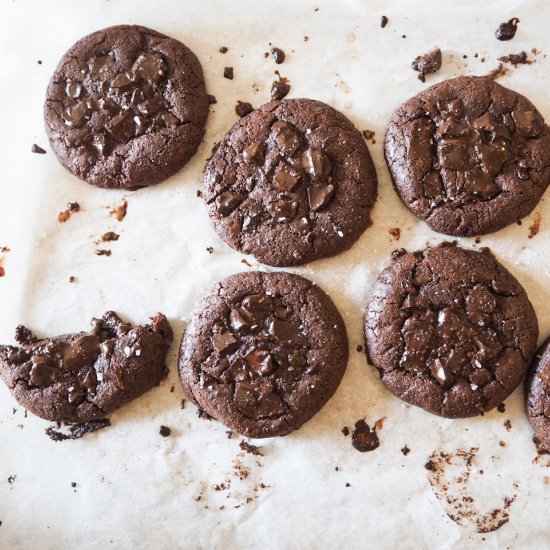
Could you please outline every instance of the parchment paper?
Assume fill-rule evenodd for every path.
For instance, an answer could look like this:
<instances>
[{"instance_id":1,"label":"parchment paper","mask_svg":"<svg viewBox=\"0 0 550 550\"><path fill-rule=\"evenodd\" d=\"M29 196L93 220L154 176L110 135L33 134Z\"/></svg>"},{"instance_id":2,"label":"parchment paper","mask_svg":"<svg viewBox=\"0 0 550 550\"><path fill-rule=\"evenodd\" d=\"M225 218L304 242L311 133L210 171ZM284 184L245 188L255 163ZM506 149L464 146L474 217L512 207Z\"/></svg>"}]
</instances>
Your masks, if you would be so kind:
<instances>
[{"instance_id":1,"label":"parchment paper","mask_svg":"<svg viewBox=\"0 0 550 550\"><path fill-rule=\"evenodd\" d=\"M169 355L170 375L161 385L112 416L113 426L77 441L51 442L43 432L49 423L24 413L3 385L0 389L0 548L479 548L544 548L550 539L547 460L537 455L524 413L521 387L506 402L506 410L471 419L449 421L404 404L384 389L375 371L355 348L363 343L362 316L375 279L395 248L416 249L445 240L408 212L393 190L382 156L383 131L392 112L402 101L437 81L462 74L485 74L497 66L497 57L525 50L537 62L513 69L499 82L528 96L549 121L550 62L546 57L550 8L546 1L291 1L264 2L95 0L85 2L3 0L0 4L0 245L12 249L1 256L6 275L0 279L0 342L11 343L15 326L21 322L43 336L86 329L91 318L111 308L138 324L159 310L168 316L177 334ZM194 405L179 406L184 395L177 377L176 356L180 337L195 303L220 277L250 268L214 234L197 193L208 152L236 119L236 99L258 106L268 100L275 68L292 83L290 97L317 98L344 112L360 130L375 130L375 144L369 144L379 175L379 197L373 212L373 224L349 252L293 270L308 277L329 292L345 319L350 341L350 362L337 394L312 421L288 437L257 441L264 456L253 456L239 449L240 436L229 439L222 424L198 418ZM46 85L59 58L78 38L97 29L120 23L141 23L183 41L200 57L209 91L219 102L212 107L204 142L193 160L179 173L162 184L133 193L99 190L80 181L61 168L47 144L41 115ZM527 238L535 215L481 240L459 239L464 247L489 246L525 287L539 317L541 339L550 332L548 305L550 211L547 194L535 211L543 219L538 235ZM340 430L365 416L369 425L385 416L378 450L360 455ZM409 66L413 58L435 46L443 49L443 69L422 84ZM518 34L512 42L497 42L493 31L511 16L520 18ZM109 229L121 234L119 241L101 246L112 250L112 257L95 255L95 240ZM264 55L271 43L284 49L288 57L280 67ZM62 225L57 221L58 213L77 200L83 209ZM127 198L128 216L120 223L108 211ZM424 468L429 459L441 459L437 475ZM32 142L48 149L45 156L30 153ZM223 79L223 67L234 66L235 80ZM483 535L476 531L501 522L500 529ZM160 424L173 429L169 438L159 436ZM387 232L396 226L402 230L399 242ZM386 29L379 28L381 14L390 18ZM249 257L253 269L262 268Z\"/></svg>"}]
</instances>

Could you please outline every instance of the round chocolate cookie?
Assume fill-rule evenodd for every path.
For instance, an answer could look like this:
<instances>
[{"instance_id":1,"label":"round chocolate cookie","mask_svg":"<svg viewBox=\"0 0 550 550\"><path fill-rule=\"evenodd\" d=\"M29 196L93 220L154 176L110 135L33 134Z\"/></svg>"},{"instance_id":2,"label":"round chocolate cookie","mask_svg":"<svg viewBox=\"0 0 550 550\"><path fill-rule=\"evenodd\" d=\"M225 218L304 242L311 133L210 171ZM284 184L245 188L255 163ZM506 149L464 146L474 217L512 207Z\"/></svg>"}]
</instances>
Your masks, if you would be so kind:
<instances>
[{"instance_id":1,"label":"round chocolate cookie","mask_svg":"<svg viewBox=\"0 0 550 550\"><path fill-rule=\"evenodd\" d=\"M312 282L299 276L282 272L270 273L248 272L232 275L222 280L198 305L181 343L179 362L180 377L187 394L203 410L238 433L257 438L288 434L299 427L317 413L335 392L343 376L348 358L348 342L344 322L330 298Z\"/></svg>"},{"instance_id":2,"label":"round chocolate cookie","mask_svg":"<svg viewBox=\"0 0 550 550\"><path fill-rule=\"evenodd\" d=\"M144 27L120 25L98 31L83 38L67 51L60 61L49 83L44 111L46 130L52 147L60 162L71 172L80 178L99 187L132 190L160 182L176 172L192 157L201 141L208 112L208 99L205 89L202 70L197 57L181 42Z\"/></svg>"},{"instance_id":3,"label":"round chocolate cookie","mask_svg":"<svg viewBox=\"0 0 550 550\"><path fill-rule=\"evenodd\" d=\"M527 415L534 431L537 444L544 450L550 452L550 338L548 338L537 351L536 355L528 374L525 383L525 398Z\"/></svg>"},{"instance_id":4,"label":"round chocolate cookie","mask_svg":"<svg viewBox=\"0 0 550 550\"><path fill-rule=\"evenodd\" d=\"M164 315L157 314L149 325L132 326L124 322L113 312L106 312L101 319L93 319L91 331L64 335L46 339L39 339L27 328L18 326L15 337L21 346L0 346L0 378L9 388L17 401L32 413L49 420L68 422L85 422L104 417L128 402L138 397L159 383L167 373L165 362L167 350L172 340L172 331Z\"/></svg>"},{"instance_id":5,"label":"round chocolate cookie","mask_svg":"<svg viewBox=\"0 0 550 550\"><path fill-rule=\"evenodd\" d=\"M376 172L366 145L361 135L345 116L323 103L306 98L271 102L254 111L235 124L216 147L206 167L204 177L204 196L214 228L224 241L238 251L253 255L262 263L277 266L299 265L313 260L335 255L350 248L370 223L370 211L376 199L377 189Z\"/></svg>"},{"instance_id":6,"label":"round chocolate cookie","mask_svg":"<svg viewBox=\"0 0 550 550\"><path fill-rule=\"evenodd\" d=\"M461 77L436 84L404 103L394 114L388 126L385 141L385 156L396 190L409 209L436 231L450 235L469 236L493 232L517 221L531 212L538 202L550 182L550 130L533 104L523 96L483 77Z\"/></svg>"},{"instance_id":7,"label":"round chocolate cookie","mask_svg":"<svg viewBox=\"0 0 550 550\"><path fill-rule=\"evenodd\" d=\"M450 418L473 416L496 407L514 390L524 377L536 346L538 326L534 311L522 286L494 257L488 249L479 252L463 249L448 242L436 247L413 253L395 252L392 264L383 270L379 276L365 314L364 326L368 360L378 369L384 385L394 394L405 401L439 415Z\"/></svg>"}]
</instances>

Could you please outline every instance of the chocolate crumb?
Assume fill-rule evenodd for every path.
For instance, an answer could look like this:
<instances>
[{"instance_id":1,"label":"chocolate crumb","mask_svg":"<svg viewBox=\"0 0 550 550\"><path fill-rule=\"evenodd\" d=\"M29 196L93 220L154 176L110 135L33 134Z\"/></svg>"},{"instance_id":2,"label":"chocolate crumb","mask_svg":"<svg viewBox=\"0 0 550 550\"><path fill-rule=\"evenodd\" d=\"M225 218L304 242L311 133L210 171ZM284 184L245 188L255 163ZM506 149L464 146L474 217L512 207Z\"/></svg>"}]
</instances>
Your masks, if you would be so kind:
<instances>
[{"instance_id":1,"label":"chocolate crumb","mask_svg":"<svg viewBox=\"0 0 550 550\"><path fill-rule=\"evenodd\" d=\"M335 471L339 471L339 467L337 465L335 468Z\"/></svg>"},{"instance_id":2,"label":"chocolate crumb","mask_svg":"<svg viewBox=\"0 0 550 550\"><path fill-rule=\"evenodd\" d=\"M226 67L225 66L223 75L225 79L233 80L234 76L234 72L233 67Z\"/></svg>"},{"instance_id":3,"label":"chocolate crumb","mask_svg":"<svg viewBox=\"0 0 550 550\"><path fill-rule=\"evenodd\" d=\"M308 36L304 36L304 42L308 42L309 41L309 37Z\"/></svg>"},{"instance_id":4,"label":"chocolate crumb","mask_svg":"<svg viewBox=\"0 0 550 550\"><path fill-rule=\"evenodd\" d=\"M495 80L500 77L505 75L508 73L509 69L505 67L502 63L499 63L497 67L488 73L485 77L486 78L493 80Z\"/></svg>"},{"instance_id":5,"label":"chocolate crumb","mask_svg":"<svg viewBox=\"0 0 550 550\"><path fill-rule=\"evenodd\" d=\"M212 254L214 250L212 246L210 246L206 248L206 251L210 254Z\"/></svg>"},{"instance_id":6,"label":"chocolate crumb","mask_svg":"<svg viewBox=\"0 0 550 550\"><path fill-rule=\"evenodd\" d=\"M409 449L406 444L405 446L401 448L401 451L404 456L406 456L410 453L410 449Z\"/></svg>"},{"instance_id":7,"label":"chocolate crumb","mask_svg":"<svg viewBox=\"0 0 550 550\"><path fill-rule=\"evenodd\" d=\"M31 152L33 153L40 154L46 154L46 150L36 144L33 144L31 148Z\"/></svg>"},{"instance_id":8,"label":"chocolate crumb","mask_svg":"<svg viewBox=\"0 0 550 550\"><path fill-rule=\"evenodd\" d=\"M170 388L170 393L173 393L175 391L175 387L173 384Z\"/></svg>"},{"instance_id":9,"label":"chocolate crumb","mask_svg":"<svg viewBox=\"0 0 550 550\"><path fill-rule=\"evenodd\" d=\"M426 470L430 471L434 471L436 470L436 466L433 460L428 460L425 464L424 466Z\"/></svg>"},{"instance_id":10,"label":"chocolate crumb","mask_svg":"<svg viewBox=\"0 0 550 550\"><path fill-rule=\"evenodd\" d=\"M527 54L524 50L518 54L511 54L498 58L498 60L504 63L511 63L514 67L520 64L530 64L533 62L527 59Z\"/></svg>"},{"instance_id":11,"label":"chocolate crumb","mask_svg":"<svg viewBox=\"0 0 550 550\"><path fill-rule=\"evenodd\" d=\"M16 481L17 475L10 475L7 480L10 485L11 485Z\"/></svg>"},{"instance_id":12,"label":"chocolate crumb","mask_svg":"<svg viewBox=\"0 0 550 550\"><path fill-rule=\"evenodd\" d=\"M38 59L40 60L37 60L37 62L40 66L42 64L42 60Z\"/></svg>"},{"instance_id":13,"label":"chocolate crumb","mask_svg":"<svg viewBox=\"0 0 550 550\"><path fill-rule=\"evenodd\" d=\"M228 47L223 46L219 48L219 52L223 54L227 53L228 51Z\"/></svg>"},{"instance_id":14,"label":"chocolate crumb","mask_svg":"<svg viewBox=\"0 0 550 550\"><path fill-rule=\"evenodd\" d=\"M528 238L531 239L539 233L542 219L540 214L539 212L535 212L533 219L533 223L529 226L529 229Z\"/></svg>"},{"instance_id":15,"label":"chocolate crumb","mask_svg":"<svg viewBox=\"0 0 550 550\"><path fill-rule=\"evenodd\" d=\"M207 420L212 420L212 416L211 416L205 411L200 408L198 408L197 411L197 416L202 419Z\"/></svg>"},{"instance_id":16,"label":"chocolate crumb","mask_svg":"<svg viewBox=\"0 0 550 550\"><path fill-rule=\"evenodd\" d=\"M505 442L501 440L500 442L499 440L499 444L501 447L505 447L506 445L506 443Z\"/></svg>"},{"instance_id":17,"label":"chocolate crumb","mask_svg":"<svg viewBox=\"0 0 550 550\"><path fill-rule=\"evenodd\" d=\"M275 61L276 64L280 64L284 62L285 58L285 52L281 49L277 47L273 47L270 52Z\"/></svg>"},{"instance_id":18,"label":"chocolate crumb","mask_svg":"<svg viewBox=\"0 0 550 550\"><path fill-rule=\"evenodd\" d=\"M356 351L359 352L359 353L363 351L363 347L362 345L358 345L356 348Z\"/></svg>"},{"instance_id":19,"label":"chocolate crumb","mask_svg":"<svg viewBox=\"0 0 550 550\"><path fill-rule=\"evenodd\" d=\"M118 206L114 208L109 212L116 217L117 221L122 222L125 217L127 213L128 202L124 199L121 205Z\"/></svg>"},{"instance_id":20,"label":"chocolate crumb","mask_svg":"<svg viewBox=\"0 0 550 550\"><path fill-rule=\"evenodd\" d=\"M350 483L346 483L345 485L346 487L350 487L352 485Z\"/></svg>"},{"instance_id":21,"label":"chocolate crumb","mask_svg":"<svg viewBox=\"0 0 550 550\"><path fill-rule=\"evenodd\" d=\"M38 341L38 337L28 328L22 325L18 325L15 330L15 340L20 344L30 344Z\"/></svg>"},{"instance_id":22,"label":"chocolate crumb","mask_svg":"<svg viewBox=\"0 0 550 550\"><path fill-rule=\"evenodd\" d=\"M474 241L477 245L478 244L481 242L481 238L480 237L476 237Z\"/></svg>"},{"instance_id":23,"label":"chocolate crumb","mask_svg":"<svg viewBox=\"0 0 550 550\"><path fill-rule=\"evenodd\" d=\"M171 430L169 427L162 425L160 427L159 434L163 437L167 437L171 435Z\"/></svg>"},{"instance_id":24,"label":"chocolate crumb","mask_svg":"<svg viewBox=\"0 0 550 550\"><path fill-rule=\"evenodd\" d=\"M111 231L109 231L102 235L101 239L103 242L116 241L119 239L119 235Z\"/></svg>"},{"instance_id":25,"label":"chocolate crumb","mask_svg":"<svg viewBox=\"0 0 550 550\"><path fill-rule=\"evenodd\" d=\"M350 432L349 428L346 426L344 426L341 430L344 435L344 436L348 436Z\"/></svg>"},{"instance_id":26,"label":"chocolate crumb","mask_svg":"<svg viewBox=\"0 0 550 550\"><path fill-rule=\"evenodd\" d=\"M288 79L284 77L282 77L278 71L274 71L278 76L279 80L273 82L271 89L271 98L274 100L280 100L284 98L289 93L290 89L290 85Z\"/></svg>"},{"instance_id":27,"label":"chocolate crumb","mask_svg":"<svg viewBox=\"0 0 550 550\"><path fill-rule=\"evenodd\" d=\"M498 28L495 32L496 39L503 41L507 41L513 39L515 35L517 30L517 26L520 21L518 18L513 18L508 21L500 24Z\"/></svg>"},{"instance_id":28,"label":"chocolate crumb","mask_svg":"<svg viewBox=\"0 0 550 550\"><path fill-rule=\"evenodd\" d=\"M75 482L71 482L71 487L75 488L77 485L77 483Z\"/></svg>"},{"instance_id":29,"label":"chocolate crumb","mask_svg":"<svg viewBox=\"0 0 550 550\"><path fill-rule=\"evenodd\" d=\"M512 427L511 421L508 419L503 422L505 423L503 423L507 431L511 431Z\"/></svg>"},{"instance_id":30,"label":"chocolate crumb","mask_svg":"<svg viewBox=\"0 0 550 550\"><path fill-rule=\"evenodd\" d=\"M239 447L244 451L250 454L258 456L263 456L263 454L260 449L262 447L258 447L249 443L244 440L241 440L240 444L239 442Z\"/></svg>"},{"instance_id":31,"label":"chocolate crumb","mask_svg":"<svg viewBox=\"0 0 550 550\"><path fill-rule=\"evenodd\" d=\"M400 228L396 228L389 228L388 231L395 239L395 240L399 240L401 235L401 231Z\"/></svg>"},{"instance_id":32,"label":"chocolate crumb","mask_svg":"<svg viewBox=\"0 0 550 550\"><path fill-rule=\"evenodd\" d=\"M389 21L388 17L384 15L381 16L380 24L381 28L385 28Z\"/></svg>"},{"instance_id":33,"label":"chocolate crumb","mask_svg":"<svg viewBox=\"0 0 550 550\"><path fill-rule=\"evenodd\" d=\"M74 213L80 211L80 206L78 202L73 202L75 203L68 203L67 205L67 209L63 211L58 214L58 220L60 223L64 223L69 220L73 212Z\"/></svg>"},{"instance_id":34,"label":"chocolate crumb","mask_svg":"<svg viewBox=\"0 0 550 550\"><path fill-rule=\"evenodd\" d=\"M202 192L201 190L197 190L196 192L196 196L200 198L202 197Z\"/></svg>"},{"instance_id":35,"label":"chocolate crumb","mask_svg":"<svg viewBox=\"0 0 550 550\"><path fill-rule=\"evenodd\" d=\"M362 134L365 140L369 140L373 138L375 136L375 132L367 129L368 130L363 130Z\"/></svg>"},{"instance_id":36,"label":"chocolate crumb","mask_svg":"<svg viewBox=\"0 0 550 550\"><path fill-rule=\"evenodd\" d=\"M413 69L419 73L418 78L423 82L425 82L425 75L437 72L441 68L442 62L442 56L440 48L434 48L428 52L415 58L411 65Z\"/></svg>"},{"instance_id":37,"label":"chocolate crumb","mask_svg":"<svg viewBox=\"0 0 550 550\"><path fill-rule=\"evenodd\" d=\"M241 117L243 117L247 115L253 111L254 109L252 105L250 103L246 102L242 102L239 100L237 100L237 104L235 108L236 113Z\"/></svg>"},{"instance_id":38,"label":"chocolate crumb","mask_svg":"<svg viewBox=\"0 0 550 550\"><path fill-rule=\"evenodd\" d=\"M504 413L506 409L505 408L505 403L500 403L497 407L497 411L501 413Z\"/></svg>"},{"instance_id":39,"label":"chocolate crumb","mask_svg":"<svg viewBox=\"0 0 550 550\"><path fill-rule=\"evenodd\" d=\"M185 409L186 401L185 399L182 399L180 403L180 407L181 409Z\"/></svg>"},{"instance_id":40,"label":"chocolate crumb","mask_svg":"<svg viewBox=\"0 0 550 550\"><path fill-rule=\"evenodd\" d=\"M233 435L233 431L231 430L227 430L226 433L228 439L232 439Z\"/></svg>"},{"instance_id":41,"label":"chocolate crumb","mask_svg":"<svg viewBox=\"0 0 550 550\"><path fill-rule=\"evenodd\" d=\"M78 202L69 202L67 205L68 210L69 210L72 212L76 212L80 211L80 206Z\"/></svg>"},{"instance_id":42,"label":"chocolate crumb","mask_svg":"<svg viewBox=\"0 0 550 550\"><path fill-rule=\"evenodd\" d=\"M371 429L364 419L360 419L355 424L355 428L352 433L352 444L354 448L360 452L369 452L374 450L379 447L380 443L376 431L376 426Z\"/></svg>"},{"instance_id":43,"label":"chocolate crumb","mask_svg":"<svg viewBox=\"0 0 550 550\"><path fill-rule=\"evenodd\" d=\"M242 263L248 266L248 267L252 267L252 266L244 257L242 260L241 258L241 263Z\"/></svg>"},{"instance_id":44,"label":"chocolate crumb","mask_svg":"<svg viewBox=\"0 0 550 550\"><path fill-rule=\"evenodd\" d=\"M76 277L71 275L69 278L69 282L72 283L74 283L77 279Z\"/></svg>"},{"instance_id":45,"label":"chocolate crumb","mask_svg":"<svg viewBox=\"0 0 550 550\"><path fill-rule=\"evenodd\" d=\"M45 432L50 438L53 441L73 440L81 438L87 433L91 433L110 426L111 424L109 419L101 419L97 420L93 420L88 422L70 425L68 434L56 430L52 427L47 428Z\"/></svg>"},{"instance_id":46,"label":"chocolate crumb","mask_svg":"<svg viewBox=\"0 0 550 550\"><path fill-rule=\"evenodd\" d=\"M111 250L105 249L98 249L94 252L96 252L96 255L101 256L107 256L107 257L111 256L112 253Z\"/></svg>"},{"instance_id":47,"label":"chocolate crumb","mask_svg":"<svg viewBox=\"0 0 550 550\"><path fill-rule=\"evenodd\" d=\"M208 100L209 104L216 104L217 102L216 96L208 94Z\"/></svg>"}]
</instances>

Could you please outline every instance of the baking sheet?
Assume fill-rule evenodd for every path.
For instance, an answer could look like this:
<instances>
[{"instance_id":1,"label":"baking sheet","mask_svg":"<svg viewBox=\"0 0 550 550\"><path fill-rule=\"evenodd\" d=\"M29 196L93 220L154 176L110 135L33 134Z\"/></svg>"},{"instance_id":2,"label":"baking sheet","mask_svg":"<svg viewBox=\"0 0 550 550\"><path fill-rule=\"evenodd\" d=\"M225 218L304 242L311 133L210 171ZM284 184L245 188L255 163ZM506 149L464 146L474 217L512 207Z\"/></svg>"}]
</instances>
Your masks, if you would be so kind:
<instances>
[{"instance_id":1,"label":"baking sheet","mask_svg":"<svg viewBox=\"0 0 550 550\"><path fill-rule=\"evenodd\" d=\"M395 195L382 156L383 129L393 110L406 99L434 82L462 74L485 74L497 66L497 57L524 50L537 62L510 70L499 82L528 96L550 120L547 1L302 1L254 2L93 0L85 2L4 0L0 5L0 164L0 245L12 249L1 256L6 275L0 279L0 341L11 344L15 325L23 322L42 336L85 329L91 318L111 308L136 324L158 311L167 314L177 335L169 355L170 376L157 388L112 415L113 426L77 441L54 443L43 432L49 423L24 413L3 385L0 389L0 548L176 548L368 548L479 548L543 548L550 538L548 487L550 459L537 456L523 408L521 387L506 402L506 410L467 420L445 420L406 405L387 392L356 346L363 344L362 315L376 277L396 247L416 249L445 240L408 212ZM345 319L350 341L350 362L339 390L322 411L298 431L286 437L259 441L263 456L252 456L239 448L240 437L228 438L223 425L198 418L194 405L179 406L184 395L177 377L176 356L179 340L196 301L223 275L262 267L225 246L210 227L206 211L196 194L209 150L236 119L235 101L249 101L256 107L268 100L275 68L292 82L290 97L319 98L345 113L360 130L375 130L375 144L369 144L379 175L379 198L373 211L373 224L349 252L290 271L309 277L329 292ZM162 184L132 193L96 189L79 181L60 166L48 146L42 124L42 106L47 82L61 54L84 34L120 22L144 24L185 42L201 59L209 93L215 96L203 145L185 169ZM458 239L463 247L489 246L526 288L539 318L541 339L550 332L548 246L550 209L547 196L524 222L480 239ZM360 455L340 430L365 416L369 425L385 416L378 450ZM420 83L409 62L435 45L443 50L443 70ZM521 20L515 40L501 43L493 37L496 27L513 16ZM109 229L121 234L119 241L108 244L113 256L97 256L95 240ZM284 49L288 57L280 67L264 55L271 43ZM61 225L56 215L77 200L83 209ZM119 223L109 210L127 199L128 215ZM527 238L537 213L542 221L538 235ZM234 81L222 78L224 65L235 67ZM32 142L47 148L45 156L29 153ZM430 458L439 463L437 475L424 468ZM159 436L160 424L171 427L171 437ZM397 227L402 231L398 242L387 230ZM386 29L380 29L381 14L390 18ZM499 530L477 533L502 523Z\"/></svg>"}]
</instances>

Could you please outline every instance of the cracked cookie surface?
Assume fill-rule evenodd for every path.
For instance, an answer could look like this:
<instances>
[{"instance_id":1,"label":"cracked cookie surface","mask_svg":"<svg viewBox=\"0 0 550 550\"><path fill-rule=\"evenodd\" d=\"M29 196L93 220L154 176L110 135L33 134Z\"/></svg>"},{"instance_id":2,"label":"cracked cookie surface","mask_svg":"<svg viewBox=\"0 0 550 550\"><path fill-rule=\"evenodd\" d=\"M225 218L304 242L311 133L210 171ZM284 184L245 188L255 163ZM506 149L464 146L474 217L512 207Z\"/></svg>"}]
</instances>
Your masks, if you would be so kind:
<instances>
[{"instance_id":1,"label":"cracked cookie surface","mask_svg":"<svg viewBox=\"0 0 550 550\"><path fill-rule=\"evenodd\" d=\"M247 272L230 276L222 280L198 305L181 343L179 360L180 378L187 393L200 408L232 429L248 437L267 437L291 433L316 414L335 392L344 374L348 357L348 341L344 323L332 300L319 288L307 279L288 273Z\"/></svg>"},{"instance_id":2,"label":"cracked cookie surface","mask_svg":"<svg viewBox=\"0 0 550 550\"><path fill-rule=\"evenodd\" d=\"M472 416L496 407L514 390L524 377L535 349L538 335L538 324L533 308L519 282L486 250L480 252L463 249L448 242L436 247L413 253L396 253L393 261L379 276L365 314L364 326L368 360L378 369L384 385L400 399L436 414L451 418Z\"/></svg>"},{"instance_id":3,"label":"cracked cookie surface","mask_svg":"<svg viewBox=\"0 0 550 550\"><path fill-rule=\"evenodd\" d=\"M83 38L63 55L49 83L44 110L45 124L51 146L61 163L76 176L99 187L131 190L158 183L176 172L192 157L201 141L208 112L208 101L201 66L195 54L180 42L145 27L121 25L97 31Z\"/></svg>"},{"instance_id":4,"label":"cracked cookie surface","mask_svg":"<svg viewBox=\"0 0 550 550\"><path fill-rule=\"evenodd\" d=\"M414 214L425 221L434 230L448 235L465 236L479 235L496 231L526 216L537 204L550 182L550 131L539 112L527 98L484 77L459 77L436 84L405 102L394 114L388 126L385 139L385 156L395 188L403 201Z\"/></svg>"},{"instance_id":5,"label":"cracked cookie surface","mask_svg":"<svg viewBox=\"0 0 550 550\"><path fill-rule=\"evenodd\" d=\"M222 239L234 249L247 254L252 254L262 263L277 266L299 265L317 259L335 255L351 247L370 223L370 211L376 199L377 191L376 173L368 150L361 135L346 117L324 103L307 99L293 99L268 103L244 117L232 127L215 149L205 169L203 193L214 228Z\"/></svg>"},{"instance_id":6,"label":"cracked cookie surface","mask_svg":"<svg viewBox=\"0 0 550 550\"><path fill-rule=\"evenodd\" d=\"M550 338L547 338L537 351L536 355L525 382L525 392L526 412L536 437L538 445L545 450L550 452Z\"/></svg>"},{"instance_id":7,"label":"cracked cookie surface","mask_svg":"<svg viewBox=\"0 0 550 550\"><path fill-rule=\"evenodd\" d=\"M0 378L8 387L18 402L32 413L49 420L68 422L85 422L104 417L157 385L166 375L165 361L167 350L172 340L172 331L166 318L161 314L157 314L149 325L133 326L124 322L113 312L106 312L101 319L92 319L92 331L64 335L40 340L27 327L17 326L16 336L19 346L0 346Z\"/></svg>"}]
</instances>

